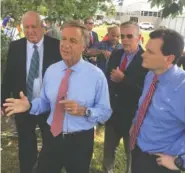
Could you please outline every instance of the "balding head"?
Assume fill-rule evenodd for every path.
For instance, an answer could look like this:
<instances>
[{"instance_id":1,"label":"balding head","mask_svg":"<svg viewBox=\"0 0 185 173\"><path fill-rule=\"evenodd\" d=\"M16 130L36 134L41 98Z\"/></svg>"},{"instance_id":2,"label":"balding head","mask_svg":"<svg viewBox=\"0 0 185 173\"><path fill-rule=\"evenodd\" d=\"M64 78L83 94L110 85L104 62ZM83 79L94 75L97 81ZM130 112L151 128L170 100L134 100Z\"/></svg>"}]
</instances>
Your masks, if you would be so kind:
<instances>
[{"instance_id":1,"label":"balding head","mask_svg":"<svg viewBox=\"0 0 185 173\"><path fill-rule=\"evenodd\" d=\"M42 22L39 14L33 11L29 11L25 13L22 18L22 23L23 25L25 37L28 38L26 39L33 43L38 43L42 38L44 34L44 31L42 26Z\"/></svg>"},{"instance_id":2,"label":"balding head","mask_svg":"<svg viewBox=\"0 0 185 173\"><path fill-rule=\"evenodd\" d=\"M110 27L108 30L108 40L114 45L115 45L119 42L120 34L120 28L117 26L112 26L114 27Z\"/></svg>"}]
</instances>

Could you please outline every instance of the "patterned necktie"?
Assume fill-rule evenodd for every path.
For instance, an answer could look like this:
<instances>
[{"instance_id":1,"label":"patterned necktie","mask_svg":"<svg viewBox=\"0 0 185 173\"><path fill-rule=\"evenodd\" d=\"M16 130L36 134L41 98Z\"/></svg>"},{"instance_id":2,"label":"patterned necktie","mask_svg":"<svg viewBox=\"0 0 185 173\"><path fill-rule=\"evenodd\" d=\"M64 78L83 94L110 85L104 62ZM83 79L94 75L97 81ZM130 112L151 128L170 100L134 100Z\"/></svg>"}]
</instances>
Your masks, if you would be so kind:
<instances>
[{"instance_id":1,"label":"patterned necktie","mask_svg":"<svg viewBox=\"0 0 185 173\"><path fill-rule=\"evenodd\" d=\"M124 58L124 59L119 68L120 68L121 71L124 72L126 68L127 62L128 60L126 54Z\"/></svg>"},{"instance_id":2,"label":"patterned necktie","mask_svg":"<svg viewBox=\"0 0 185 173\"><path fill-rule=\"evenodd\" d=\"M63 127L64 113L64 109L63 105L58 102L62 99L60 98L65 98L67 93L68 87L68 82L70 75L72 71L71 69L67 69L64 77L61 82L57 97L55 111L54 110L53 120L51 126L51 132L55 138L57 136L62 132Z\"/></svg>"},{"instance_id":3,"label":"patterned necktie","mask_svg":"<svg viewBox=\"0 0 185 173\"><path fill-rule=\"evenodd\" d=\"M136 143L136 139L138 135L140 128L142 124L148 108L152 99L152 97L154 93L156 87L157 81L157 77L156 74L153 78L153 80L151 85L141 105L138 111L137 119L135 124L134 125L133 129L131 133L130 140L130 150L132 151L135 147Z\"/></svg>"},{"instance_id":4,"label":"patterned necktie","mask_svg":"<svg viewBox=\"0 0 185 173\"><path fill-rule=\"evenodd\" d=\"M38 78L39 76L39 63L40 61L39 56L38 49L37 45L33 45L34 51L32 57L29 71L26 85L27 92L27 96L30 102L31 100L32 102L33 97L32 99L33 95L33 89L34 79Z\"/></svg>"}]
</instances>

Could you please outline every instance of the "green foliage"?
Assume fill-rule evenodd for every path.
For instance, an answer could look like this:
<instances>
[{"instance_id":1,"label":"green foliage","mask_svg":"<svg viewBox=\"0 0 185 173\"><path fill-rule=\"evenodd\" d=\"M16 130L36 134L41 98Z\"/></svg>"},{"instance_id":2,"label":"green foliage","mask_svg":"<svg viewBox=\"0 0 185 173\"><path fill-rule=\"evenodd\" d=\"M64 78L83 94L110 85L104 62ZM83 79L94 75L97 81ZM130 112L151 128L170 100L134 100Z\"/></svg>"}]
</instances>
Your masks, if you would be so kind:
<instances>
[{"instance_id":1,"label":"green foliage","mask_svg":"<svg viewBox=\"0 0 185 173\"><path fill-rule=\"evenodd\" d=\"M6 63L8 52L9 44L11 40L9 40L11 39L7 37L3 32L3 30L1 30L1 80L5 69Z\"/></svg>"},{"instance_id":2,"label":"green foliage","mask_svg":"<svg viewBox=\"0 0 185 173\"><path fill-rule=\"evenodd\" d=\"M151 2L151 6L154 7L154 6L161 7L162 7L162 17L165 18L169 16L170 14L173 18L174 17L178 15L182 14L183 10L183 9L185 6L185 0L148 0L148 2Z\"/></svg>"},{"instance_id":3,"label":"green foliage","mask_svg":"<svg viewBox=\"0 0 185 173\"><path fill-rule=\"evenodd\" d=\"M103 9L105 12L107 9L107 5L105 5L105 2L113 2L110 0L33 0L29 1L25 0L2 0L1 4L2 8L2 16L6 15L6 14L11 12L16 19L16 20L20 21L21 16L27 11L30 10L38 11L41 15L49 16L49 17L62 20L75 19L84 19L84 18L89 16L93 16L98 9Z\"/></svg>"}]
</instances>

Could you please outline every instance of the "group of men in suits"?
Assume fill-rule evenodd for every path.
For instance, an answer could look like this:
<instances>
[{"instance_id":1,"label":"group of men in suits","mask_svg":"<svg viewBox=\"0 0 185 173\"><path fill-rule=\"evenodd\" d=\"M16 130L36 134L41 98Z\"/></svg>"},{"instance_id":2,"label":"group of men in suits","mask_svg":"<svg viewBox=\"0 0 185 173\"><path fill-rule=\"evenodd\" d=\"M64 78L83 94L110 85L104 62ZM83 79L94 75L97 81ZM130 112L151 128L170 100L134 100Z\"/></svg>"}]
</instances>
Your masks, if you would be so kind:
<instances>
[{"instance_id":1,"label":"group of men in suits","mask_svg":"<svg viewBox=\"0 0 185 173\"><path fill-rule=\"evenodd\" d=\"M138 102L143 90L145 77L148 72L147 68L143 68L143 62L142 58L144 51L139 44L141 38L140 29L136 23L130 21L121 24L120 28L116 27L107 34L118 45L119 35L121 36L121 47L118 49L111 49L110 54L106 59L106 69L104 72L107 78L108 83L110 100L112 111L112 115L105 125L104 159L103 162L105 173L113 173L116 148L123 137L125 151L127 156L126 173L130 173L131 169L131 154L129 146L129 140L130 136L129 132L133 119L138 108ZM22 91L26 94L30 102L40 94L41 88L43 85L43 77L47 68L52 64L61 60L61 56L60 53L69 58L68 52L63 50L62 45L59 53L59 41L44 35L41 21L39 15L32 11L28 11L23 17L23 23L25 38L12 42L10 45L8 56L7 67L2 84L2 101L9 97L19 98L19 92ZM40 116L31 116L28 108L26 113L20 113L15 116L17 130L18 130L20 173L31 173L37 161L38 152L37 151L37 141L35 131L36 125L39 125L42 133L44 156L47 156L48 149L44 149L53 139L50 134L50 126L45 122L48 118L48 112ZM82 33L79 32L79 28L86 30L80 25L72 23L67 25L61 44L64 44L69 37L71 43L73 40L75 45L78 39L71 39L70 30L75 38L75 33L81 38ZM92 32L93 24L92 18L87 18L84 23L89 31L90 49L94 43L98 42L98 38L96 33ZM94 114L92 115L91 109L86 109L80 112L92 123ZM12 114L11 110L15 112L13 103L8 103L6 110L8 114ZM85 49L84 45L79 42L81 50ZM80 54L82 53L74 46L74 50ZM29 98L30 89L33 94L33 97ZM74 114L66 107L68 113ZM84 62L78 60L83 67ZM35 59L39 56L39 63ZM87 164L84 170L88 170L88 166ZM34 68L39 66L39 70ZM135 168L137 172L137 163ZM43 171L45 166L42 165ZM84 132L85 129L79 132ZM29 105L31 110L33 108ZM40 158L44 160L47 158ZM71 62L67 60L66 62ZM36 76L36 71L38 71Z\"/></svg>"}]
</instances>

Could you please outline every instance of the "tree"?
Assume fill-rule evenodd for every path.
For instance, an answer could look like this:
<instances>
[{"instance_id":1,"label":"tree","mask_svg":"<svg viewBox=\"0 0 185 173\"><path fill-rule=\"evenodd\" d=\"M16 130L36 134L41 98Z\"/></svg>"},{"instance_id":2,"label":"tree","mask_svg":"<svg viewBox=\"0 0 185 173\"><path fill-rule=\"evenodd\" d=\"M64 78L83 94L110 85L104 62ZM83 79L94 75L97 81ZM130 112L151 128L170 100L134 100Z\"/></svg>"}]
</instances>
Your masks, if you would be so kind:
<instances>
[{"instance_id":1,"label":"tree","mask_svg":"<svg viewBox=\"0 0 185 173\"><path fill-rule=\"evenodd\" d=\"M162 7L162 17L164 17L164 18L170 15L173 17L178 16L176 15L182 14L183 10L183 9L185 6L185 0L149 0L147 1L151 2L151 7L157 6L158 7Z\"/></svg>"},{"instance_id":2,"label":"tree","mask_svg":"<svg viewBox=\"0 0 185 173\"><path fill-rule=\"evenodd\" d=\"M12 13L15 19L20 20L21 17L26 11L31 10L38 11L40 15L48 16L51 18L59 19L63 20L74 19L83 19L86 17L94 15L96 13L97 9L103 9L105 12L107 9L105 3L106 1L108 2L112 2L111 0L28 0L2 0L1 6L2 12L2 16L3 16L10 12Z\"/></svg>"}]
</instances>

